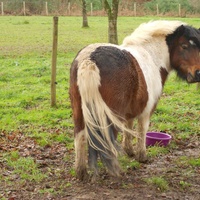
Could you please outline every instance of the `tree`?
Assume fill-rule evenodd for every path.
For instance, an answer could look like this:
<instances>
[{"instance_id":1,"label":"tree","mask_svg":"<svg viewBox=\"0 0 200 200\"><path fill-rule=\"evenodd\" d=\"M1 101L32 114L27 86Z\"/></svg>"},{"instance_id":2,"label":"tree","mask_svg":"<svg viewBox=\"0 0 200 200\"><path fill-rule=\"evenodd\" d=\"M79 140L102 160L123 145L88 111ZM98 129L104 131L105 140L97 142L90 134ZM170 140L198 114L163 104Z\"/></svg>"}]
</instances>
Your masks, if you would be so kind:
<instances>
[{"instance_id":1,"label":"tree","mask_svg":"<svg viewBox=\"0 0 200 200\"><path fill-rule=\"evenodd\" d=\"M104 4L104 8L108 16L108 40L109 42L114 44L118 44L117 25L118 10L119 0L112 0L111 6L107 0L103 0Z\"/></svg>"},{"instance_id":2,"label":"tree","mask_svg":"<svg viewBox=\"0 0 200 200\"><path fill-rule=\"evenodd\" d=\"M193 11L196 11L198 14L200 11L200 5L199 0L189 0L190 5L193 7Z\"/></svg>"},{"instance_id":3,"label":"tree","mask_svg":"<svg viewBox=\"0 0 200 200\"><path fill-rule=\"evenodd\" d=\"M83 18L82 27L89 27L88 23L87 14L86 0L82 0L82 16Z\"/></svg>"}]
</instances>

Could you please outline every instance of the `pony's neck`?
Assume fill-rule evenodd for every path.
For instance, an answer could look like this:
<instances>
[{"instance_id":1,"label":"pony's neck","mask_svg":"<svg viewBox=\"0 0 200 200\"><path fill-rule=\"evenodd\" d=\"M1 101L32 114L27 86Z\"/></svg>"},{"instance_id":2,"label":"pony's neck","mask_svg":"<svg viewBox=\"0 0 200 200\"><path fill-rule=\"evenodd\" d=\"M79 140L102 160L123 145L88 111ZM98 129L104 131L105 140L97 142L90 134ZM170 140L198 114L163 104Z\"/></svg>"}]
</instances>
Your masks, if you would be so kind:
<instances>
[{"instance_id":1,"label":"pony's neck","mask_svg":"<svg viewBox=\"0 0 200 200\"><path fill-rule=\"evenodd\" d=\"M157 38L153 38L152 41L147 42L149 43L145 43L142 45L145 50L149 53L152 59L152 61L158 69L163 68L169 73L170 73L172 69L170 63L170 59L169 50L165 40L165 37L155 37Z\"/></svg>"},{"instance_id":2,"label":"pony's neck","mask_svg":"<svg viewBox=\"0 0 200 200\"><path fill-rule=\"evenodd\" d=\"M170 65L170 57L168 47L166 43L164 35L159 37L157 37L153 38L147 42L145 42L141 44L130 45L126 45L122 44L121 46L131 52L133 56L137 59L140 64L140 66L144 65L147 67L153 68L155 70L160 70L161 68L165 69L168 73L170 73L172 69Z\"/></svg>"}]
</instances>

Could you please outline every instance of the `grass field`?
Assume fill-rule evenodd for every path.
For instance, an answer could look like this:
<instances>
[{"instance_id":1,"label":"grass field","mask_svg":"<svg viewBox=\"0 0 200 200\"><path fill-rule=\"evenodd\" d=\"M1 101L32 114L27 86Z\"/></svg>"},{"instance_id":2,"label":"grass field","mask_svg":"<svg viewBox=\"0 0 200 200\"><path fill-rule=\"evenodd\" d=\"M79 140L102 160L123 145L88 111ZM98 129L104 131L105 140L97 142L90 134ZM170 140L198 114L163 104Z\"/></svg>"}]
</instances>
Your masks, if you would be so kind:
<instances>
[{"instance_id":1,"label":"grass field","mask_svg":"<svg viewBox=\"0 0 200 200\"><path fill-rule=\"evenodd\" d=\"M18 147L12 148L6 144L7 140L14 143L18 134L26 138L33 138L41 148L56 143L54 142L62 143L68 150L73 149L73 124L68 92L69 86L69 73L70 65L77 52L86 45L96 42L107 42L107 17L89 17L89 24L90 28L85 29L81 28L82 22L82 17L59 17L58 55L57 60L57 106L52 108L50 105L50 89L52 38L52 17L16 17L8 16L6 17L0 17L0 141L0 159L8 166L12 169L18 163L11 163L17 160L23 163ZM173 72L164 88L164 92L156 111L151 120L150 130L159 131L165 131L173 135L174 139L184 141L192 137L200 135L200 90L197 90L195 84L189 85L177 79ZM128 35L140 24L156 18L150 17L135 18L131 17L118 17L118 29L119 43L121 43L124 37ZM182 21L199 28L200 22L200 18L183 18ZM38 180L44 178L37 170L37 165L33 168L39 176ZM4 177L0 175L0 180L6 181ZM30 156L28 161L33 162ZM172 141L171 148L174 145Z\"/></svg>"},{"instance_id":2,"label":"grass field","mask_svg":"<svg viewBox=\"0 0 200 200\"><path fill-rule=\"evenodd\" d=\"M52 17L0 17L0 28L1 32L0 39L0 65L1 69L0 74L0 121L0 129L8 131L15 130L24 125L29 126L29 131L32 127L35 132L37 128L42 126L47 127L63 127L68 128L72 126L68 89L70 63L78 51L86 45L95 42L107 42L107 19L104 17L97 17L89 18L90 29L81 29L81 17L60 17L59 24L57 80L57 108L50 108L50 83L52 39ZM198 97L199 93L196 89L196 85L189 85L178 80L172 75L165 88L164 93L157 110L153 117L151 129L162 130L185 134L199 133L199 124L200 100ZM142 18L120 17L118 23L119 40L121 44L124 37L132 32L139 24L150 20L150 18ZM200 23L200 19L182 19L186 22L197 27Z\"/></svg>"}]
</instances>

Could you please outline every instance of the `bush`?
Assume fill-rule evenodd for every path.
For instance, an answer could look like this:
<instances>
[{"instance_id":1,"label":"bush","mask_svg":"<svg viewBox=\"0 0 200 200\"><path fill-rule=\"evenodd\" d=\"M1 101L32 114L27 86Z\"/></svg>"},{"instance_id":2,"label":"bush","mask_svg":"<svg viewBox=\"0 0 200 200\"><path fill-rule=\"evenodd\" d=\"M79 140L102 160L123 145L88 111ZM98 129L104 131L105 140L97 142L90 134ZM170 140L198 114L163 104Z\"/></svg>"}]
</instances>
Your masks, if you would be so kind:
<instances>
[{"instance_id":1,"label":"bush","mask_svg":"<svg viewBox=\"0 0 200 200\"><path fill-rule=\"evenodd\" d=\"M185 11L186 12L192 13L195 12L195 7L187 0L153 0L149 2L146 2L144 5L144 6L147 11L155 11L156 9L156 4L160 5L159 6L159 12L164 14L166 13L173 12L177 12L178 10L178 5L181 4L181 9Z\"/></svg>"}]
</instances>

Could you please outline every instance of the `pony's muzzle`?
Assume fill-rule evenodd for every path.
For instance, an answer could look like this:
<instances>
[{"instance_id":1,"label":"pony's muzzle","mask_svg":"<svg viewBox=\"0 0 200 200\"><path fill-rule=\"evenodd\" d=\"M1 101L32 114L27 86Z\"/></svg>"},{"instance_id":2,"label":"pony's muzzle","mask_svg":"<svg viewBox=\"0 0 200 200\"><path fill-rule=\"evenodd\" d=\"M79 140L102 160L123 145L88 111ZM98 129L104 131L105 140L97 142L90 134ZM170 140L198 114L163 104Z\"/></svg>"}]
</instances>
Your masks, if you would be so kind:
<instances>
[{"instance_id":1,"label":"pony's muzzle","mask_svg":"<svg viewBox=\"0 0 200 200\"><path fill-rule=\"evenodd\" d=\"M189 72L187 76L187 79L188 83L193 83L200 82L200 69L197 70L193 73L195 74L193 74Z\"/></svg>"},{"instance_id":2,"label":"pony's muzzle","mask_svg":"<svg viewBox=\"0 0 200 200\"><path fill-rule=\"evenodd\" d=\"M200 70L196 70L195 75L195 79L198 81L196 82L200 82Z\"/></svg>"}]
</instances>

